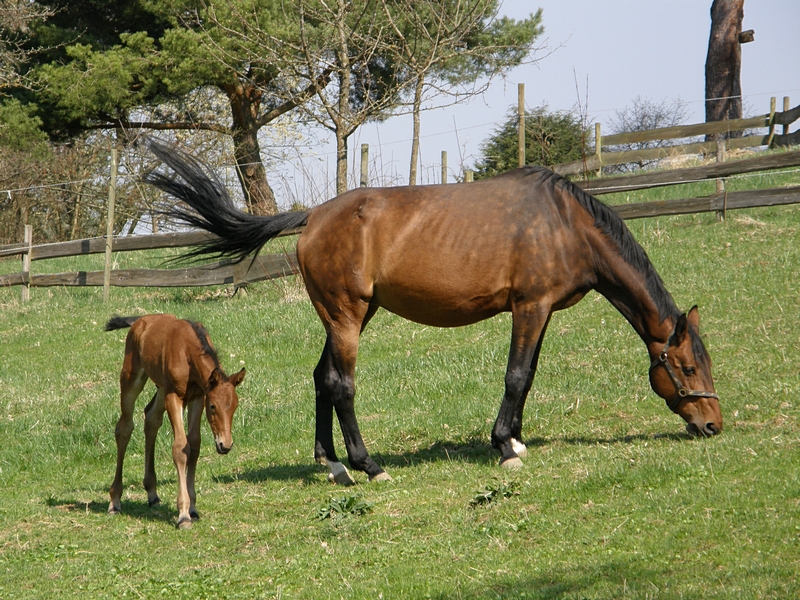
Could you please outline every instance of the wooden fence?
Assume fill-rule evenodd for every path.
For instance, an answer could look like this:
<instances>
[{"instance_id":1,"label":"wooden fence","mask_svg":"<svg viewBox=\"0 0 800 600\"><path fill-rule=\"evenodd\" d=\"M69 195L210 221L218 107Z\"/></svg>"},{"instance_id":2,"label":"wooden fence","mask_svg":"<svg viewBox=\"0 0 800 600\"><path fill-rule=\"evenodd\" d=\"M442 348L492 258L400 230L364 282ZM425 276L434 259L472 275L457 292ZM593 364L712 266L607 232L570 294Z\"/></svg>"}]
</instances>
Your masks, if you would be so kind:
<instances>
[{"instance_id":1,"label":"wooden fence","mask_svg":"<svg viewBox=\"0 0 800 600\"><path fill-rule=\"evenodd\" d=\"M32 246L29 230L24 242L0 247L0 257L22 255L23 271L0 276L0 286L23 285L23 301L30 287L61 286L103 286L105 274L110 286L163 287L183 287L231 284L238 285L297 274L297 262L293 253L265 255L237 264L227 261L180 269L137 269L64 273L48 274L32 274L29 265L38 260L106 252L106 237ZM660 171L627 176L590 179L575 182L582 188L597 195L728 177L733 175L800 166L800 149L781 153L697 167ZM710 134L757 127L769 127L767 135L751 135L726 141L729 147L800 144L800 130L789 135L788 125L800 118L800 106L793 109L756 118L661 129L606 137L605 144L616 145L660 139ZM724 212L731 209L800 203L800 186L773 189L733 192L721 189L715 194L704 197L611 206L624 219L715 211ZM584 161L555 166L555 170L563 174L594 170L601 166L671 156L678 152L717 152L717 141L615 153L602 153L602 141L595 154ZM191 246L209 237L206 233L190 232L155 235L113 237L111 246L115 252ZM784 134L776 134L773 127L784 124ZM296 235L301 230L293 230L282 235Z\"/></svg>"}]
</instances>

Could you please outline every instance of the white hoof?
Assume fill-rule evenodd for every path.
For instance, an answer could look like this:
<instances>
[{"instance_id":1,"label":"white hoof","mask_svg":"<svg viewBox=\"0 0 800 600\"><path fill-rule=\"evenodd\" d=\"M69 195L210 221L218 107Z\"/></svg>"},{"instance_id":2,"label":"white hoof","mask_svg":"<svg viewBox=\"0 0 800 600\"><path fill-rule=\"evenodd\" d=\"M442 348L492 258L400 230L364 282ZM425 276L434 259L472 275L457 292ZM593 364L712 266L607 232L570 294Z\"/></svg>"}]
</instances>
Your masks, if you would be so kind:
<instances>
[{"instance_id":1,"label":"white hoof","mask_svg":"<svg viewBox=\"0 0 800 600\"><path fill-rule=\"evenodd\" d=\"M512 458L501 462L500 465L501 467L507 469L517 469L523 467L523 463L521 459L517 457Z\"/></svg>"},{"instance_id":2,"label":"white hoof","mask_svg":"<svg viewBox=\"0 0 800 600\"><path fill-rule=\"evenodd\" d=\"M374 476L375 477L370 478L370 482L375 482L392 481L392 477L385 472L383 472L379 474Z\"/></svg>"},{"instance_id":3,"label":"white hoof","mask_svg":"<svg viewBox=\"0 0 800 600\"><path fill-rule=\"evenodd\" d=\"M355 480L352 478L347 469L342 463L336 462L328 461L328 466L330 469L329 479L340 485L350 486L355 484Z\"/></svg>"},{"instance_id":4,"label":"white hoof","mask_svg":"<svg viewBox=\"0 0 800 600\"><path fill-rule=\"evenodd\" d=\"M514 451L520 458L526 458L528 454L527 448L524 443L514 438L511 438L511 444Z\"/></svg>"}]
</instances>

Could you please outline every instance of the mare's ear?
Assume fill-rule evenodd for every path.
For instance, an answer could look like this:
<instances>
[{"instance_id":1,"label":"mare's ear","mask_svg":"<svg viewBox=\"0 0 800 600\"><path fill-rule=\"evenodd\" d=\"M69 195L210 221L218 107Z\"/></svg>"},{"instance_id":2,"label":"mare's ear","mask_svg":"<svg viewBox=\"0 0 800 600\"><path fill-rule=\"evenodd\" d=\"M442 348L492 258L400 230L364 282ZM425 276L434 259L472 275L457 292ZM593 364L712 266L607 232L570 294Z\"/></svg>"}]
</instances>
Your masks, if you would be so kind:
<instances>
[{"instance_id":1,"label":"mare's ear","mask_svg":"<svg viewBox=\"0 0 800 600\"><path fill-rule=\"evenodd\" d=\"M690 310L687 316L688 323L695 331L699 331L699 313L697 305L694 305Z\"/></svg>"},{"instance_id":2,"label":"mare's ear","mask_svg":"<svg viewBox=\"0 0 800 600\"><path fill-rule=\"evenodd\" d=\"M215 368L211 373L209 377L208 388L212 389L219 385L224 379L224 376L218 368Z\"/></svg>"},{"instance_id":3,"label":"mare's ear","mask_svg":"<svg viewBox=\"0 0 800 600\"><path fill-rule=\"evenodd\" d=\"M688 334L688 330L689 322L686 313L684 313L679 316L675 326L674 333L672 339L672 345L676 346L680 346Z\"/></svg>"},{"instance_id":4,"label":"mare's ear","mask_svg":"<svg viewBox=\"0 0 800 600\"><path fill-rule=\"evenodd\" d=\"M229 382L236 388L243 380L245 376L245 368L242 368L240 371L229 377Z\"/></svg>"}]
</instances>

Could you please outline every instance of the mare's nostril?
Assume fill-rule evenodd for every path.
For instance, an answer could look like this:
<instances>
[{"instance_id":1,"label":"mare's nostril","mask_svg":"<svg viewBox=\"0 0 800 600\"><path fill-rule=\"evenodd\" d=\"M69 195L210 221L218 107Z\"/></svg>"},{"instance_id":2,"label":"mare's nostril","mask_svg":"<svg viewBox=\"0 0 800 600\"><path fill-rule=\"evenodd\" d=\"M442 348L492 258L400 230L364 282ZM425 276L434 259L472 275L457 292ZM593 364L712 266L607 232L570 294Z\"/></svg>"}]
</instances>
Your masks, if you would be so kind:
<instances>
[{"instance_id":1,"label":"mare's nostril","mask_svg":"<svg viewBox=\"0 0 800 600\"><path fill-rule=\"evenodd\" d=\"M715 435L720 432L719 431L717 427L714 423L707 423L705 427L706 431L710 433L711 435Z\"/></svg>"}]
</instances>

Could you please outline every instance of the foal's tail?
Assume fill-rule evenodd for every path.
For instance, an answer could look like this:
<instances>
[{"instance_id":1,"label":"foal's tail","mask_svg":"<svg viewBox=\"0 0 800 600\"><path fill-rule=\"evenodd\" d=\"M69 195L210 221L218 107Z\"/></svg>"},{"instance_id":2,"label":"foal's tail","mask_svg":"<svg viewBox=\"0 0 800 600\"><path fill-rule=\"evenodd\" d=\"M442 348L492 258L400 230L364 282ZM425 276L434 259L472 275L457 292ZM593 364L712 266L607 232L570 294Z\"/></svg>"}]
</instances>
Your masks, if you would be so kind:
<instances>
[{"instance_id":1,"label":"foal's tail","mask_svg":"<svg viewBox=\"0 0 800 600\"><path fill-rule=\"evenodd\" d=\"M129 327L131 327L135 321L137 321L140 317L138 316L122 317L118 315L114 315L105 325L105 331L112 331Z\"/></svg>"},{"instance_id":2,"label":"foal's tail","mask_svg":"<svg viewBox=\"0 0 800 600\"><path fill-rule=\"evenodd\" d=\"M173 206L165 211L166 216L180 220L189 225L208 231L218 237L202 243L185 256L197 258L207 255L232 258L239 262L251 254L255 255L265 243L284 231L296 228L307 223L308 212L286 212L271 216L252 215L237 209L220 180L200 161L185 153L152 139L147 143L152 152L179 176L181 181L158 172L151 172L144 180L187 204L192 210Z\"/></svg>"}]
</instances>

